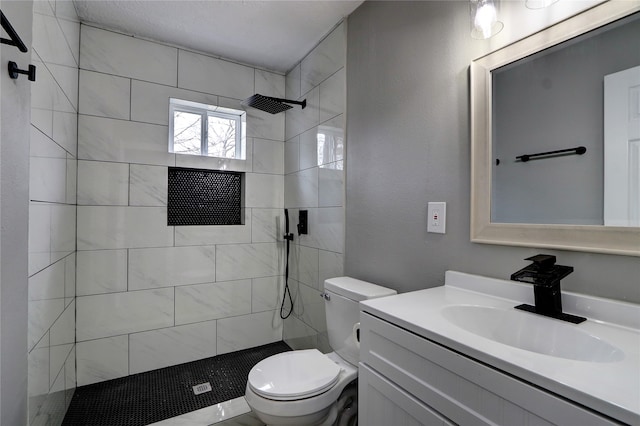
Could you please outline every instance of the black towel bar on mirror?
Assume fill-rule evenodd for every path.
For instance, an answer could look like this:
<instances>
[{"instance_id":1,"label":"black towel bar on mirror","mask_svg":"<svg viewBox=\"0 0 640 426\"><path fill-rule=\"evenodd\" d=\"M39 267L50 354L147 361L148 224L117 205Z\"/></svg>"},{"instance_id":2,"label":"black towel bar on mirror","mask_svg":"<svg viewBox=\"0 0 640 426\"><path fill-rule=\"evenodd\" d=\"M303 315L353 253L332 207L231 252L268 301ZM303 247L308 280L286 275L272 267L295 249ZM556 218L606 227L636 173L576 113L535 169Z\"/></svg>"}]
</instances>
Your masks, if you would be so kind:
<instances>
[{"instance_id":1,"label":"black towel bar on mirror","mask_svg":"<svg viewBox=\"0 0 640 426\"><path fill-rule=\"evenodd\" d=\"M586 151L586 147L582 146L573 148L565 149L532 154L517 156L515 160L519 160L522 162L526 162L530 160L537 159L541 159L550 158L558 156L575 155L583 155ZM543 158L536 158L541 157Z\"/></svg>"},{"instance_id":2,"label":"black towel bar on mirror","mask_svg":"<svg viewBox=\"0 0 640 426\"><path fill-rule=\"evenodd\" d=\"M5 32L9 35L10 39L0 38L1 43L11 45L16 47L22 52L29 52L26 46L21 39L2 11L0 11L1 25Z\"/></svg>"}]
</instances>

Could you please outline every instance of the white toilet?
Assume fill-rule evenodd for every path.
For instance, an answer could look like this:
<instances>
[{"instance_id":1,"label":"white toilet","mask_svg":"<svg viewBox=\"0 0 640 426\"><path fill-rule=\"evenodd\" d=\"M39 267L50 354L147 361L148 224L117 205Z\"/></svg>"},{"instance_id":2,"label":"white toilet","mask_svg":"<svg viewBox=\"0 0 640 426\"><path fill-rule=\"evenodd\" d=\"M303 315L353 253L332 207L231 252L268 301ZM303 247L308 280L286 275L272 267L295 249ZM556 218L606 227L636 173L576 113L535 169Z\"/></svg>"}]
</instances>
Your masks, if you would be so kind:
<instances>
[{"instance_id":1,"label":"white toilet","mask_svg":"<svg viewBox=\"0 0 640 426\"><path fill-rule=\"evenodd\" d=\"M322 295L325 301L327 329L330 346L335 351L324 355L316 349L291 351L278 354L265 359L254 366L249 374L245 397L247 402L259 419L269 425L333 425L349 399L355 395L355 387L351 387L343 393L346 387L358 377L359 346L355 336L356 326L359 322L359 301L393 295L397 291L348 277L329 278L325 283L325 291Z\"/></svg>"}]
</instances>

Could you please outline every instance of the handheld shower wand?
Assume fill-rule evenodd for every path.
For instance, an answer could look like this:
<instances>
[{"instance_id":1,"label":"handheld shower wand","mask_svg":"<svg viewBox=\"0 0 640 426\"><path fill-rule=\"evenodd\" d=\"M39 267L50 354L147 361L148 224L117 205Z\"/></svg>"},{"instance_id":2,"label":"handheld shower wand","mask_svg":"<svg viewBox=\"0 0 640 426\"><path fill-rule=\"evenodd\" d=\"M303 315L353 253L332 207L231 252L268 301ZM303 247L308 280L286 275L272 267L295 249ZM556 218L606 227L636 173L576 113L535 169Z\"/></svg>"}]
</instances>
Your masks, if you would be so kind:
<instances>
[{"instance_id":1,"label":"handheld shower wand","mask_svg":"<svg viewBox=\"0 0 640 426\"><path fill-rule=\"evenodd\" d=\"M286 255L285 278L285 285L284 289L282 302L280 310L280 318L285 319L289 317L293 311L293 301L290 290L288 284L289 266L289 262L290 242L293 241L294 234L289 232L289 220L288 209L284 209L285 219L285 231L284 238L286 241ZM285 314L284 308L287 295L288 294L289 299L291 307L289 311Z\"/></svg>"}]
</instances>

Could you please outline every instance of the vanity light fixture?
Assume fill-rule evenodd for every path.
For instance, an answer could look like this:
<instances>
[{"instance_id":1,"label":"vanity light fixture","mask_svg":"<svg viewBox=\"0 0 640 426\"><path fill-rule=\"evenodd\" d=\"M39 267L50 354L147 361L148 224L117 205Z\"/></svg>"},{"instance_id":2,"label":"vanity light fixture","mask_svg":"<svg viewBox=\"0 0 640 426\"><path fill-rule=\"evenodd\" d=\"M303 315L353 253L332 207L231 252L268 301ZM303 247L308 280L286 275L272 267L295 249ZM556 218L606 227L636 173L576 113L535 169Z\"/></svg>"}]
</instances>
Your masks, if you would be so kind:
<instances>
[{"instance_id":1,"label":"vanity light fixture","mask_svg":"<svg viewBox=\"0 0 640 426\"><path fill-rule=\"evenodd\" d=\"M547 7L550 6L558 1L559 0L526 0L525 2L525 6L529 9L542 9Z\"/></svg>"},{"instance_id":2,"label":"vanity light fixture","mask_svg":"<svg viewBox=\"0 0 640 426\"><path fill-rule=\"evenodd\" d=\"M494 0L470 0L471 36L476 39L487 39L495 35L501 31L504 26L502 22L498 20L497 13L497 9Z\"/></svg>"}]
</instances>

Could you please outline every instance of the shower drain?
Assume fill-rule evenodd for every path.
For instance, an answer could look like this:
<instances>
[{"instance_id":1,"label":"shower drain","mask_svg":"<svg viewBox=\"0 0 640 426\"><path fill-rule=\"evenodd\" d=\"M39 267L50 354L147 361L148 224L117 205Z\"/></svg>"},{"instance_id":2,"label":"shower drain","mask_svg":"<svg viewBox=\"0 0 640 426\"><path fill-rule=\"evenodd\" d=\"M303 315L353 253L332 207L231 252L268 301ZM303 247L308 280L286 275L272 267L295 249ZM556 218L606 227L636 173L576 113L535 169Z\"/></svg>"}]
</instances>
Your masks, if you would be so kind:
<instances>
[{"instance_id":1,"label":"shower drain","mask_svg":"<svg viewBox=\"0 0 640 426\"><path fill-rule=\"evenodd\" d=\"M213 389L212 388L209 382L205 382L207 383L204 383L193 386L193 391L195 395L199 395L204 393L209 392Z\"/></svg>"}]
</instances>

